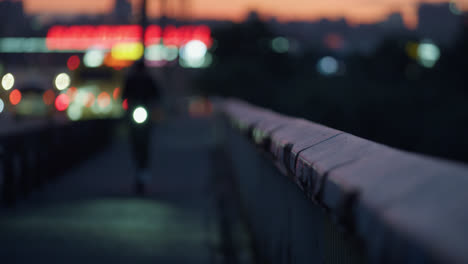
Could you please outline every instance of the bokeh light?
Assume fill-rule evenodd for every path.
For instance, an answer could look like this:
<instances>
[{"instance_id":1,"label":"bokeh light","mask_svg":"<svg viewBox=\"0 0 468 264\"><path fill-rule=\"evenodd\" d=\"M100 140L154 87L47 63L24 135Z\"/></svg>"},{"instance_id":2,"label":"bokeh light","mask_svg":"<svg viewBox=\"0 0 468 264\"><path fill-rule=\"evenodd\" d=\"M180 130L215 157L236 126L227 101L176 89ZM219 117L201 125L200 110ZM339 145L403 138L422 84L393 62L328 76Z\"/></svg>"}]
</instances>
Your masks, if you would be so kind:
<instances>
[{"instance_id":1,"label":"bokeh light","mask_svg":"<svg viewBox=\"0 0 468 264\"><path fill-rule=\"evenodd\" d=\"M105 57L105 53L103 50L95 49L91 49L86 52L83 58L83 62L86 67L92 68L96 68L102 66L104 62Z\"/></svg>"},{"instance_id":2,"label":"bokeh light","mask_svg":"<svg viewBox=\"0 0 468 264\"><path fill-rule=\"evenodd\" d=\"M0 97L0 113L2 113L4 109L5 105L2 99Z\"/></svg>"},{"instance_id":3,"label":"bokeh light","mask_svg":"<svg viewBox=\"0 0 468 264\"><path fill-rule=\"evenodd\" d=\"M99 103L97 103L93 104L90 108L91 112L96 115L98 115L104 112L102 108L97 104Z\"/></svg>"},{"instance_id":4,"label":"bokeh light","mask_svg":"<svg viewBox=\"0 0 468 264\"><path fill-rule=\"evenodd\" d=\"M93 106L95 102L95 95L93 93L89 92L86 97L85 102L85 107L89 107L88 108Z\"/></svg>"},{"instance_id":5,"label":"bokeh light","mask_svg":"<svg viewBox=\"0 0 468 264\"><path fill-rule=\"evenodd\" d=\"M147 119L148 118L148 114L145 108L144 108L140 106L135 109L133 113L133 118L136 123L140 124L144 123Z\"/></svg>"},{"instance_id":6,"label":"bokeh light","mask_svg":"<svg viewBox=\"0 0 468 264\"><path fill-rule=\"evenodd\" d=\"M289 51L290 43L289 45L289 40L283 37L278 37L273 39L271 44L272 46L273 51L277 52L278 53L285 53Z\"/></svg>"},{"instance_id":7,"label":"bokeh light","mask_svg":"<svg viewBox=\"0 0 468 264\"><path fill-rule=\"evenodd\" d=\"M164 45L160 44L155 44L157 45L152 45L146 48L145 53L145 59L149 61L160 61L164 59L164 57L163 55L165 51L165 49Z\"/></svg>"},{"instance_id":8,"label":"bokeh light","mask_svg":"<svg viewBox=\"0 0 468 264\"><path fill-rule=\"evenodd\" d=\"M185 60L182 58L179 59L179 62L182 67L187 68L202 68L205 63L205 59L203 56L203 58L196 60Z\"/></svg>"},{"instance_id":9,"label":"bokeh light","mask_svg":"<svg viewBox=\"0 0 468 264\"><path fill-rule=\"evenodd\" d=\"M67 64L68 69L72 71L78 69L78 68L80 64L80 59L77 55L73 55L68 59Z\"/></svg>"},{"instance_id":10,"label":"bokeh light","mask_svg":"<svg viewBox=\"0 0 468 264\"><path fill-rule=\"evenodd\" d=\"M463 13L463 12L458 6L455 0L451 0L449 6L450 11L455 15L462 15Z\"/></svg>"},{"instance_id":11,"label":"bokeh light","mask_svg":"<svg viewBox=\"0 0 468 264\"><path fill-rule=\"evenodd\" d=\"M205 98L199 97L193 97L195 98L191 98L189 102L188 111L191 117L201 117L206 116L212 114L213 110L213 107L211 102Z\"/></svg>"},{"instance_id":12,"label":"bokeh light","mask_svg":"<svg viewBox=\"0 0 468 264\"><path fill-rule=\"evenodd\" d=\"M323 40L324 44L328 49L337 51L341 50L344 46L344 40L342 36L340 34L336 33L331 33L327 35L326 35Z\"/></svg>"},{"instance_id":13,"label":"bokeh light","mask_svg":"<svg viewBox=\"0 0 468 264\"><path fill-rule=\"evenodd\" d=\"M99 94L97 100L98 106L103 109L108 107L109 106L111 102L111 98L109 94L107 92L103 92Z\"/></svg>"},{"instance_id":14,"label":"bokeh light","mask_svg":"<svg viewBox=\"0 0 468 264\"><path fill-rule=\"evenodd\" d=\"M124 99L122 103L122 107L124 110L128 110L128 99Z\"/></svg>"},{"instance_id":15,"label":"bokeh light","mask_svg":"<svg viewBox=\"0 0 468 264\"><path fill-rule=\"evenodd\" d=\"M121 60L128 60L135 61L139 59L143 56L144 52L144 47L142 43L119 43L115 45L114 45L112 49L111 54L114 59Z\"/></svg>"},{"instance_id":16,"label":"bokeh light","mask_svg":"<svg viewBox=\"0 0 468 264\"><path fill-rule=\"evenodd\" d=\"M66 93L68 96L71 102L74 101L74 100L76 96L78 91L76 87L70 87L66 92Z\"/></svg>"},{"instance_id":17,"label":"bokeh light","mask_svg":"<svg viewBox=\"0 0 468 264\"><path fill-rule=\"evenodd\" d=\"M202 41L196 40L191 40L180 50L180 54L183 59L187 61L196 61L202 59L206 55L207 51L207 47Z\"/></svg>"},{"instance_id":18,"label":"bokeh light","mask_svg":"<svg viewBox=\"0 0 468 264\"><path fill-rule=\"evenodd\" d=\"M317 65L317 68L318 72L324 75L328 76L337 73L339 66L338 61L334 58L330 56L323 57L325 58L320 59Z\"/></svg>"},{"instance_id":19,"label":"bokeh light","mask_svg":"<svg viewBox=\"0 0 468 264\"><path fill-rule=\"evenodd\" d=\"M416 60L418 59L418 53L419 43L413 42L408 42L405 47L405 50L408 56L413 59Z\"/></svg>"},{"instance_id":20,"label":"bokeh light","mask_svg":"<svg viewBox=\"0 0 468 264\"><path fill-rule=\"evenodd\" d=\"M59 73L55 79L55 85L57 89L61 91L67 89L69 86L71 82L70 76L68 74L64 73Z\"/></svg>"},{"instance_id":21,"label":"bokeh light","mask_svg":"<svg viewBox=\"0 0 468 264\"><path fill-rule=\"evenodd\" d=\"M48 106L53 104L55 100L55 94L53 90L46 90L48 91L44 92L43 97L44 104Z\"/></svg>"},{"instance_id":22,"label":"bokeh light","mask_svg":"<svg viewBox=\"0 0 468 264\"><path fill-rule=\"evenodd\" d=\"M185 60L181 57L180 56L179 62L182 67L187 68L203 68L208 67L212 64L212 60L213 60L212 56L210 53L206 53L206 55L205 56L200 58L200 59Z\"/></svg>"},{"instance_id":23,"label":"bokeh light","mask_svg":"<svg viewBox=\"0 0 468 264\"><path fill-rule=\"evenodd\" d=\"M2 85L3 89L8 90L9 90L14 86L15 80L13 74L9 73L8 73L4 75L2 79Z\"/></svg>"},{"instance_id":24,"label":"bokeh light","mask_svg":"<svg viewBox=\"0 0 468 264\"><path fill-rule=\"evenodd\" d=\"M82 108L77 104L72 104L69 108L68 106L67 112L66 112L69 119L73 121L77 121L77 120L81 119L83 112Z\"/></svg>"},{"instance_id":25,"label":"bokeh light","mask_svg":"<svg viewBox=\"0 0 468 264\"><path fill-rule=\"evenodd\" d=\"M115 88L113 92L113 96L114 100L117 100L120 95L120 88L118 87L116 88Z\"/></svg>"},{"instance_id":26,"label":"bokeh light","mask_svg":"<svg viewBox=\"0 0 468 264\"><path fill-rule=\"evenodd\" d=\"M175 46L165 46L161 44L156 44L150 46L146 48L145 53L145 59L149 61L173 61L178 58L179 49Z\"/></svg>"},{"instance_id":27,"label":"bokeh light","mask_svg":"<svg viewBox=\"0 0 468 264\"><path fill-rule=\"evenodd\" d=\"M55 106L58 111L64 111L68 108L70 101L69 102L69 97L65 94L61 94L56 98L55 102Z\"/></svg>"},{"instance_id":28,"label":"bokeh light","mask_svg":"<svg viewBox=\"0 0 468 264\"><path fill-rule=\"evenodd\" d=\"M111 67L117 70L119 70L123 68L131 66L134 62L135 61L125 60L121 60L113 58L111 54L109 53L108 52L105 56L104 61L104 65L108 66L106 67Z\"/></svg>"},{"instance_id":29,"label":"bokeh light","mask_svg":"<svg viewBox=\"0 0 468 264\"><path fill-rule=\"evenodd\" d=\"M211 53L207 53L205 56L205 59L203 64L202 67L208 67L212 64L213 60L213 57Z\"/></svg>"},{"instance_id":30,"label":"bokeh light","mask_svg":"<svg viewBox=\"0 0 468 264\"><path fill-rule=\"evenodd\" d=\"M17 89L16 89L12 91L9 96L10 102L12 105L16 105L20 103L22 98L22 96L21 92Z\"/></svg>"},{"instance_id":31,"label":"bokeh light","mask_svg":"<svg viewBox=\"0 0 468 264\"><path fill-rule=\"evenodd\" d=\"M436 64L440 57L440 51L439 47L434 44L430 42L423 42L425 43L421 43L418 47L418 53L419 61L421 65L428 68L432 68Z\"/></svg>"},{"instance_id":32,"label":"bokeh light","mask_svg":"<svg viewBox=\"0 0 468 264\"><path fill-rule=\"evenodd\" d=\"M173 61L178 58L179 51L177 47L178 46L168 46L165 48L165 52L163 54L163 58L167 61Z\"/></svg>"}]
</instances>

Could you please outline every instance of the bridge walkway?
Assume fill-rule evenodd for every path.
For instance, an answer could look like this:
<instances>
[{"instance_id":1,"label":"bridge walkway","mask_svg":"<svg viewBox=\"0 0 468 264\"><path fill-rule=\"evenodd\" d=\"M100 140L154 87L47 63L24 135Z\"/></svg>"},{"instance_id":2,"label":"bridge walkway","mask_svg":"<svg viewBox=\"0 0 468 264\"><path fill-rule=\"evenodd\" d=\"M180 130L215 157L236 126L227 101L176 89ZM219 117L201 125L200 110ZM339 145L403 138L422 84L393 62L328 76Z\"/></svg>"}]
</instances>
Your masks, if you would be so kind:
<instances>
[{"instance_id":1,"label":"bridge walkway","mask_svg":"<svg viewBox=\"0 0 468 264\"><path fill-rule=\"evenodd\" d=\"M225 241L220 223L220 208L215 178L217 174L213 156L214 150L219 143L216 122L210 118L200 119L178 118L163 122L153 130L151 173L153 177L147 193L144 197L138 197L133 192L133 164L130 156L129 145L123 133L117 133L114 144L69 171L64 175L22 201L13 209L0 209L0 263L192 263L234 263L226 258L226 245L233 245ZM242 235L236 221L231 216L234 236ZM236 249L236 255L243 255L241 247Z\"/></svg>"}]
</instances>

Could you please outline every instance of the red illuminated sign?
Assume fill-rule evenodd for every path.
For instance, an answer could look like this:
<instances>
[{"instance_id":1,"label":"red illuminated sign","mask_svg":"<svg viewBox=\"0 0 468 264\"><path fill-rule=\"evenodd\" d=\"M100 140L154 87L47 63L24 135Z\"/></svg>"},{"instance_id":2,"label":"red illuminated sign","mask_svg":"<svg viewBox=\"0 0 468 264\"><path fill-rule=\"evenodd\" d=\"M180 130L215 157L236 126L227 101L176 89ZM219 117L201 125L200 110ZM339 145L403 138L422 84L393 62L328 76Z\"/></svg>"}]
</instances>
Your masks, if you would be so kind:
<instances>
[{"instance_id":1,"label":"red illuminated sign","mask_svg":"<svg viewBox=\"0 0 468 264\"><path fill-rule=\"evenodd\" d=\"M99 47L105 49L111 49L116 43L126 43L139 42L143 32L141 26L135 25L121 25L117 26L109 25L102 25L98 26L54 26L49 29L46 39L46 45L49 50L86 50L92 47ZM164 28L164 29L157 25L150 25L146 30L144 36L144 42L146 46L162 43L167 46L171 45L180 47L192 40L199 40L205 43L209 48L212 44L211 31L209 27L203 25L199 26L192 26L192 25L177 27L171 25Z\"/></svg>"}]
</instances>

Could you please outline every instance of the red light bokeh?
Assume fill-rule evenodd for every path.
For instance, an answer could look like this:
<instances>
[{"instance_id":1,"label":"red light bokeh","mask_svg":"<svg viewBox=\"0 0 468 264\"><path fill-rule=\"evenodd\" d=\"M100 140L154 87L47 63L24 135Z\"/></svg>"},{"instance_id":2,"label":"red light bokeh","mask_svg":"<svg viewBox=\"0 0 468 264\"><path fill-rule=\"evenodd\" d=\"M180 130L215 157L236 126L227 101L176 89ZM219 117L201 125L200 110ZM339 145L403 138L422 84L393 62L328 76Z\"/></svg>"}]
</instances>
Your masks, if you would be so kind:
<instances>
[{"instance_id":1,"label":"red light bokeh","mask_svg":"<svg viewBox=\"0 0 468 264\"><path fill-rule=\"evenodd\" d=\"M344 45L344 41L343 37L339 34L335 33L331 33L327 35L326 35L323 41L326 47L331 50L338 50L342 49Z\"/></svg>"},{"instance_id":2,"label":"red light bokeh","mask_svg":"<svg viewBox=\"0 0 468 264\"><path fill-rule=\"evenodd\" d=\"M67 62L67 67L70 68L68 69L72 71L77 70L80 64L80 58L76 55L74 55L70 57Z\"/></svg>"},{"instance_id":3,"label":"red light bokeh","mask_svg":"<svg viewBox=\"0 0 468 264\"><path fill-rule=\"evenodd\" d=\"M58 111L64 111L68 108L70 101L69 102L69 97L65 94L61 94L56 98L55 102L55 106Z\"/></svg>"},{"instance_id":4,"label":"red light bokeh","mask_svg":"<svg viewBox=\"0 0 468 264\"><path fill-rule=\"evenodd\" d=\"M122 106L124 110L128 110L128 99L124 99L122 103Z\"/></svg>"},{"instance_id":5,"label":"red light bokeh","mask_svg":"<svg viewBox=\"0 0 468 264\"><path fill-rule=\"evenodd\" d=\"M15 105L19 104L22 98L22 96L21 92L17 89L16 89L12 91L9 96L10 103L13 105Z\"/></svg>"}]
</instances>

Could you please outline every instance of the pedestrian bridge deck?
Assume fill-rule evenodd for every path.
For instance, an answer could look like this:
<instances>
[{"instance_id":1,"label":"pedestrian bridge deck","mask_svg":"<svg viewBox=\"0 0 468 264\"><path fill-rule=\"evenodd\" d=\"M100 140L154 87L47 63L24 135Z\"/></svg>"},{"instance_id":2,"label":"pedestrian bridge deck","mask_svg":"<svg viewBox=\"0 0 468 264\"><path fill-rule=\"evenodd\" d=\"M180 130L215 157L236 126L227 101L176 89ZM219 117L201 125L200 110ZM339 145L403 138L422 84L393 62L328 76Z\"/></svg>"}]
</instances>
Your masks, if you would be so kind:
<instances>
[{"instance_id":1,"label":"pedestrian bridge deck","mask_svg":"<svg viewBox=\"0 0 468 264\"><path fill-rule=\"evenodd\" d=\"M118 136L112 145L70 170L64 175L18 203L17 207L0 210L0 263L211 263L216 262L220 240L217 224L217 214L215 196L212 186L213 169L212 150L216 145L216 125L213 119L196 119L180 118L161 123L153 132L151 164L152 180L145 197L139 197L133 194L133 177L134 171L127 139L122 135Z\"/></svg>"},{"instance_id":2,"label":"pedestrian bridge deck","mask_svg":"<svg viewBox=\"0 0 468 264\"><path fill-rule=\"evenodd\" d=\"M9 209L0 208L0 263L112 263L283 263L414 263L468 263L466 225L468 217L465 208L468 169L466 165L405 152L304 120L285 116L235 100L220 100L215 102L216 113L220 118L173 118L161 123L153 132L151 172L153 176L146 198L133 195L133 166L127 141L122 132L108 148L92 156L88 155L90 146L104 146L115 121L108 120L56 125L30 132L7 134L1 137L4 181L2 188L6 203L12 205L18 195L29 193L31 184L54 175L61 176ZM42 149L47 149L47 158L43 154ZM84 163L67 161L78 161L87 158Z\"/></svg>"}]
</instances>

